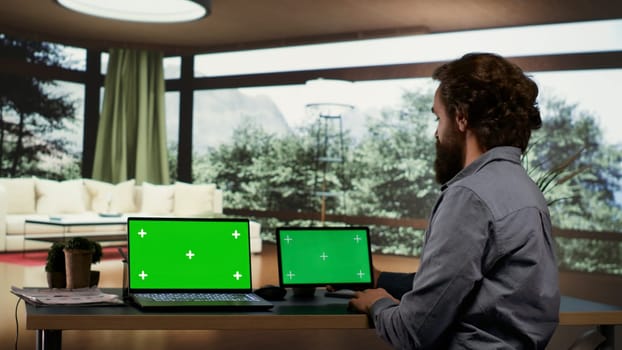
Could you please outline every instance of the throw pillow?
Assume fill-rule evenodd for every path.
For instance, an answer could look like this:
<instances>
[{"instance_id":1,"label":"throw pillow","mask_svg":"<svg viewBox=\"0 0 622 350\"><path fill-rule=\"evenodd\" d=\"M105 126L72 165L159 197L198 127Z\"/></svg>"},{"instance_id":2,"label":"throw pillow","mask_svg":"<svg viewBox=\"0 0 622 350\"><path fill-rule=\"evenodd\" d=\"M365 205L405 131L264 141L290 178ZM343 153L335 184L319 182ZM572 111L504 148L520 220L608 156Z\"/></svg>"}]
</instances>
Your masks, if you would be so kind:
<instances>
[{"instance_id":1,"label":"throw pillow","mask_svg":"<svg viewBox=\"0 0 622 350\"><path fill-rule=\"evenodd\" d=\"M174 212L176 216L192 216L208 214L214 212L213 204L214 192L216 189L216 184L191 184L180 182L175 182Z\"/></svg>"},{"instance_id":2,"label":"throw pillow","mask_svg":"<svg viewBox=\"0 0 622 350\"><path fill-rule=\"evenodd\" d=\"M129 180L116 185L96 180L86 179L85 184L91 196L91 207L93 211L101 213L131 213L136 212L136 207L134 197L135 180Z\"/></svg>"},{"instance_id":3,"label":"throw pillow","mask_svg":"<svg viewBox=\"0 0 622 350\"><path fill-rule=\"evenodd\" d=\"M172 185L155 185L147 182L143 182L142 187L142 204L141 213L156 215L168 215L172 214L174 189Z\"/></svg>"},{"instance_id":4,"label":"throw pillow","mask_svg":"<svg viewBox=\"0 0 622 350\"><path fill-rule=\"evenodd\" d=\"M7 200L7 214L30 214L34 213L36 209L34 178L2 178L0 181L0 185L4 187Z\"/></svg>"},{"instance_id":5,"label":"throw pillow","mask_svg":"<svg viewBox=\"0 0 622 350\"><path fill-rule=\"evenodd\" d=\"M60 182L52 180L41 179L34 177L36 197L36 212L41 214L62 213L83 213L86 209L83 187L84 185L81 179L75 180L71 180Z\"/></svg>"}]
</instances>

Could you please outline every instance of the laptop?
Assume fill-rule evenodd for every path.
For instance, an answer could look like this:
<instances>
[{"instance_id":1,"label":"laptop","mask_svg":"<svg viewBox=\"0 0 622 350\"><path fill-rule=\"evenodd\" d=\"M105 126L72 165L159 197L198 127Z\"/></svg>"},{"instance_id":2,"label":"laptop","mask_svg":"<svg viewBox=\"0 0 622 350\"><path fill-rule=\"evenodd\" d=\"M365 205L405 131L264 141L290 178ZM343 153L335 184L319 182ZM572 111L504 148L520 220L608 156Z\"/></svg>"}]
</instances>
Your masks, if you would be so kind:
<instances>
[{"instance_id":1,"label":"laptop","mask_svg":"<svg viewBox=\"0 0 622 350\"><path fill-rule=\"evenodd\" d=\"M190 308L240 310L263 310L271 308L273 304L252 293L249 223L248 219L167 218L141 217L130 217L127 224L128 242L128 295L131 301L143 309L156 308Z\"/></svg>"},{"instance_id":2,"label":"laptop","mask_svg":"<svg viewBox=\"0 0 622 350\"><path fill-rule=\"evenodd\" d=\"M369 227L279 227L276 232L279 280L282 287L323 287L330 285L336 289L342 289L361 290L373 287L372 263L369 231Z\"/></svg>"}]
</instances>

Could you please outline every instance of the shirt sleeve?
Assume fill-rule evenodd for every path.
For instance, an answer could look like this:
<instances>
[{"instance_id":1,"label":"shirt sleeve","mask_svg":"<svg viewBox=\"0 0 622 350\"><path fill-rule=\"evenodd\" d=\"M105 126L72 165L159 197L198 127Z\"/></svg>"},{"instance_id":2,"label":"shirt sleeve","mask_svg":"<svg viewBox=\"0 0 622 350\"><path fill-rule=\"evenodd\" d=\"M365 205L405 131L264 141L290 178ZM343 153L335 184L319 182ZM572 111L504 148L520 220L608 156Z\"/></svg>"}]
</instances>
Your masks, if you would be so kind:
<instances>
[{"instance_id":1,"label":"shirt sleeve","mask_svg":"<svg viewBox=\"0 0 622 350\"><path fill-rule=\"evenodd\" d=\"M413 286L413 280L416 273L405 273L385 272L381 272L377 282L377 287L383 288L390 294L397 299L399 299L408 291L412 290Z\"/></svg>"},{"instance_id":2,"label":"shirt sleeve","mask_svg":"<svg viewBox=\"0 0 622 350\"><path fill-rule=\"evenodd\" d=\"M413 349L424 347L436 347L443 334L453 323L463 301L482 278L482 263L493 222L491 212L472 191L459 187L450 187L441 196L432 215L418 271L414 278L412 289L403 295L399 304L390 303L388 299L381 299L372 306L370 314L379 335L396 348Z\"/></svg>"}]
</instances>

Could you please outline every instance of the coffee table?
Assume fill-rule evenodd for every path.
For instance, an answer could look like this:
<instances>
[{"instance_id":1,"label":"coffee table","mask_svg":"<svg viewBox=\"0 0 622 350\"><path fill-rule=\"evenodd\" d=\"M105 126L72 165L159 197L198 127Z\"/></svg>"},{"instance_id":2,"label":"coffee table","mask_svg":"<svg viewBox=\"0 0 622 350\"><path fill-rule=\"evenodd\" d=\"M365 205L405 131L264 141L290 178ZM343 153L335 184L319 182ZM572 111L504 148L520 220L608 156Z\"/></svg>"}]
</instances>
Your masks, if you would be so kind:
<instances>
[{"instance_id":1,"label":"coffee table","mask_svg":"<svg viewBox=\"0 0 622 350\"><path fill-rule=\"evenodd\" d=\"M116 217L100 217L78 218L56 216L52 216L48 218L34 218L25 220L25 225L39 225L54 226L62 228L62 232L52 233L28 233L27 229L24 238L24 252L25 250L25 240L49 242L65 241L69 238L79 236L102 242L119 241L126 241L127 237L126 229L127 221L127 217L122 216ZM95 227L105 227L110 225L110 231L96 231L92 229ZM123 226L122 230L117 226Z\"/></svg>"}]
</instances>

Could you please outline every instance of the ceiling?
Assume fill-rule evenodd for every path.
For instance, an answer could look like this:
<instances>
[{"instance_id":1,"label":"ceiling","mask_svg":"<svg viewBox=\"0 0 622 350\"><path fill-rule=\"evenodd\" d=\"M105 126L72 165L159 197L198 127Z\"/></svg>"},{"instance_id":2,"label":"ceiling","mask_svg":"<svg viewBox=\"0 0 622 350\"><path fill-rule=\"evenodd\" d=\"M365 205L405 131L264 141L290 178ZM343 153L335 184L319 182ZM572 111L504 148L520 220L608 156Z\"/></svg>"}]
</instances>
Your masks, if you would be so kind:
<instances>
[{"instance_id":1,"label":"ceiling","mask_svg":"<svg viewBox=\"0 0 622 350\"><path fill-rule=\"evenodd\" d=\"M188 23L170 24L146 24L108 20L75 13L63 8L54 0L0 0L0 32L26 39L57 42L69 45L100 49L123 47L161 50L169 54L186 54L325 42L421 33L434 33L464 30L605 19L622 18L622 0L605 0L596 2L579 0L212 0L212 14L204 19Z\"/></svg>"}]
</instances>

